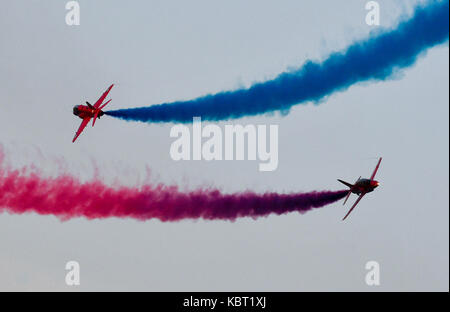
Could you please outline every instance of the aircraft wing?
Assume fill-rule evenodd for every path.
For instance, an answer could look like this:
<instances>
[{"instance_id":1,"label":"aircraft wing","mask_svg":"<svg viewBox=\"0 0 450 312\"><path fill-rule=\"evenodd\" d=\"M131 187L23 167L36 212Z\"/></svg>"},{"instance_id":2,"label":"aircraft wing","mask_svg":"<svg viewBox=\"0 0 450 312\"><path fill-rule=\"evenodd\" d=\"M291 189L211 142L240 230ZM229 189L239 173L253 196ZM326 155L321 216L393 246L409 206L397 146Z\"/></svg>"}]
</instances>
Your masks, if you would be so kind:
<instances>
[{"instance_id":1,"label":"aircraft wing","mask_svg":"<svg viewBox=\"0 0 450 312\"><path fill-rule=\"evenodd\" d=\"M101 96L93 106L95 107L93 108L99 108L99 107L102 103L114 85L113 83Z\"/></svg>"},{"instance_id":2,"label":"aircraft wing","mask_svg":"<svg viewBox=\"0 0 450 312\"><path fill-rule=\"evenodd\" d=\"M91 118L90 117L83 119L83 120L76 133L72 141L72 142L76 142L75 141L82 132L89 122Z\"/></svg>"},{"instance_id":3,"label":"aircraft wing","mask_svg":"<svg viewBox=\"0 0 450 312\"><path fill-rule=\"evenodd\" d=\"M380 165L382 158L383 157L380 157L375 169L374 170L370 179L372 181L374 179Z\"/></svg>"},{"instance_id":4,"label":"aircraft wing","mask_svg":"<svg viewBox=\"0 0 450 312\"><path fill-rule=\"evenodd\" d=\"M347 217L352 211L363 197L366 193L361 193L358 198L355 202L351 208L342 220L342 221L346 219Z\"/></svg>"}]
</instances>

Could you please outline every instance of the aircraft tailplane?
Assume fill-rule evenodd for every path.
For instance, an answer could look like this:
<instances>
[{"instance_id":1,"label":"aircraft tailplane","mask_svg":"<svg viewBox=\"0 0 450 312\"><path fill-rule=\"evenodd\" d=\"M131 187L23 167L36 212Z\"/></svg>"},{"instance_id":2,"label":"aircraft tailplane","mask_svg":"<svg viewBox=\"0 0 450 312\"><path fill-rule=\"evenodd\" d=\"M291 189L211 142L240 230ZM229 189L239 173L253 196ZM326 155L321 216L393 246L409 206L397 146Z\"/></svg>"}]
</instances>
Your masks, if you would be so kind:
<instances>
[{"instance_id":1,"label":"aircraft tailplane","mask_svg":"<svg viewBox=\"0 0 450 312\"><path fill-rule=\"evenodd\" d=\"M344 201L343 205L345 205L345 204L350 196L352 192L350 191L352 190L349 190L347 195Z\"/></svg>"}]
</instances>

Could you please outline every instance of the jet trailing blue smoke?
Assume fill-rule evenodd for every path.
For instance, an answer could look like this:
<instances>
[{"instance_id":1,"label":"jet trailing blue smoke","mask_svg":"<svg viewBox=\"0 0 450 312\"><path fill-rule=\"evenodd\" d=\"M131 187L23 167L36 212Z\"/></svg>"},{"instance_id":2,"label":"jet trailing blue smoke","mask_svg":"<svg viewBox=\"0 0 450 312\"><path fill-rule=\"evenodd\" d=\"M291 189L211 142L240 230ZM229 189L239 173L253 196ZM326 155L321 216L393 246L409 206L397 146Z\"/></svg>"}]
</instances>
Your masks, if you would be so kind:
<instances>
[{"instance_id":1,"label":"jet trailing blue smoke","mask_svg":"<svg viewBox=\"0 0 450 312\"><path fill-rule=\"evenodd\" d=\"M400 69L413 65L417 59L419 55L431 47L447 42L449 37L449 0L445 1L429 1L426 5L417 7L412 17L399 23L395 29L378 32L373 32L369 38L354 43L343 51L333 53L322 62L309 61L297 70L283 73L272 80L255 84L248 88L231 91L226 91L189 100L166 103L144 107L117 110L105 112L105 114L130 121L153 122L174 122L181 123L192 122L193 116L199 116L204 120L215 121L267 113L275 111L284 111L296 104L305 103L309 101L317 102L335 92L342 91L357 83L371 80L376 81L387 79Z\"/></svg>"}]
</instances>

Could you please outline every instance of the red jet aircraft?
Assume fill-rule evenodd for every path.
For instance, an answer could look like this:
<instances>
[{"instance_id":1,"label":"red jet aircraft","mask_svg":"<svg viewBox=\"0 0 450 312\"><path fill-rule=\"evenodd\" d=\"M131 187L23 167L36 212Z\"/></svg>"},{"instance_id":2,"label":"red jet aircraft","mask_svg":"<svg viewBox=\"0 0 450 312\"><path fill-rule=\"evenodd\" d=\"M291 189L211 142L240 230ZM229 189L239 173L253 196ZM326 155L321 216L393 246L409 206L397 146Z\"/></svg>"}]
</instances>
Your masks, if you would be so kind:
<instances>
[{"instance_id":1,"label":"red jet aircraft","mask_svg":"<svg viewBox=\"0 0 450 312\"><path fill-rule=\"evenodd\" d=\"M87 106L81 105L74 106L73 110L73 114L77 116L83 120L72 141L73 143L77 139L89 122L92 117L93 119L92 127L94 126L96 119L101 117L105 113L101 110L112 100L108 100L106 103L102 104L109 92L114 85L113 83L102 95L95 103L96 104L92 105L88 102L86 102Z\"/></svg>"},{"instance_id":2,"label":"red jet aircraft","mask_svg":"<svg viewBox=\"0 0 450 312\"><path fill-rule=\"evenodd\" d=\"M352 211L356 206L365 194L373 191L380 183L374 179L381 162L382 158L381 156L374 170L370 179L363 178L359 177L357 181L353 185L349 183L339 179L337 180L350 188L348 193L345 199L344 206L352 192L359 196L351 208L342 220L345 220Z\"/></svg>"}]
</instances>

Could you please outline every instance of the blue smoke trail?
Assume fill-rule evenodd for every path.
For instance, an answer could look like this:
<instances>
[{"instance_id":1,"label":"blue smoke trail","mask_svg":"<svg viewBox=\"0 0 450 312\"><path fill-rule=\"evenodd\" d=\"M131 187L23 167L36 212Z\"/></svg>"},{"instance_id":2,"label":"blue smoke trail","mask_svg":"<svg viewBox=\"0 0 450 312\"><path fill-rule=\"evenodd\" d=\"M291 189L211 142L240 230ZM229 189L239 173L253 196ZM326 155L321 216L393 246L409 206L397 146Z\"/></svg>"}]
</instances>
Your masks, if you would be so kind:
<instances>
[{"instance_id":1,"label":"blue smoke trail","mask_svg":"<svg viewBox=\"0 0 450 312\"><path fill-rule=\"evenodd\" d=\"M449 1L430 2L425 6L418 6L411 18L400 23L395 29L377 33L365 40L356 42L343 51L334 53L322 62L315 62L309 61L297 70L281 74L273 80L255 84L249 88L203 96L192 100L160 104L147 107L124 109L104 112L108 115L127 120L146 122L192 122L193 116L199 116L204 120L222 120L260 114L280 110L287 110L293 105L310 101L318 101L335 92L344 90L356 83L369 80L385 80L398 70L413 65L420 54L429 48L448 41L449 33Z\"/></svg>"}]
</instances>

